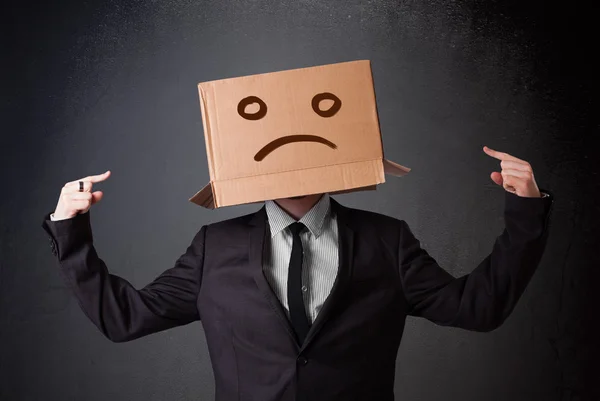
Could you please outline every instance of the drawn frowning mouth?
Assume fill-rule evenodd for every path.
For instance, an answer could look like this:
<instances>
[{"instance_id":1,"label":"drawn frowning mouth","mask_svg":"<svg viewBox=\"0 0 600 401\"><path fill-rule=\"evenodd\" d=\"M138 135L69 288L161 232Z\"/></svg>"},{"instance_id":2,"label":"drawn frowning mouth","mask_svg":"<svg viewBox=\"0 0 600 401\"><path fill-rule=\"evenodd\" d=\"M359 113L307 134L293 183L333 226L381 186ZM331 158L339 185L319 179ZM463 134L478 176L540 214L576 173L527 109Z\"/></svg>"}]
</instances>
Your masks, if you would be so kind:
<instances>
[{"instance_id":1,"label":"drawn frowning mouth","mask_svg":"<svg viewBox=\"0 0 600 401\"><path fill-rule=\"evenodd\" d=\"M270 142L258 151L254 157L254 161L262 161L265 157L276 149L282 146L290 143L299 142L315 142L323 144L333 149L337 149L336 145L330 141L322 137L313 135L291 135L287 136L281 137Z\"/></svg>"}]
</instances>

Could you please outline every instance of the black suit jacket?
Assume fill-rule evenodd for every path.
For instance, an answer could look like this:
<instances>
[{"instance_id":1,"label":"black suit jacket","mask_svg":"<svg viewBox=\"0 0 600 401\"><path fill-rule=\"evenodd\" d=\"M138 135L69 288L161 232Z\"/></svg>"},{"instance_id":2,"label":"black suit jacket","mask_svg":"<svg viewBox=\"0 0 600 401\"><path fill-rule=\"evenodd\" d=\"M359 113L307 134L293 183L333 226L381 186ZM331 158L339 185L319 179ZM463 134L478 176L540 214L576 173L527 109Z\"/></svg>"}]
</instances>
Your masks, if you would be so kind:
<instances>
[{"instance_id":1,"label":"black suit jacket","mask_svg":"<svg viewBox=\"0 0 600 401\"><path fill-rule=\"evenodd\" d=\"M262 258L268 225L264 207L255 213L202 227L177 263L139 291L123 278L110 274L94 248L89 212L67 220L52 222L47 214L43 223L64 276L89 319L112 341L122 342L201 319L213 365L217 401L334 400L392 400L396 358L407 315L420 316L442 325L487 332L498 327L511 313L538 265L546 243L553 198L522 198L505 191L505 229L495 242L491 253L469 274L456 278L443 269L420 245L405 221L371 212L344 207L332 199L332 209L338 216L339 240L339 273L332 290L303 344L297 344L288 319L262 272Z\"/></svg>"}]
</instances>

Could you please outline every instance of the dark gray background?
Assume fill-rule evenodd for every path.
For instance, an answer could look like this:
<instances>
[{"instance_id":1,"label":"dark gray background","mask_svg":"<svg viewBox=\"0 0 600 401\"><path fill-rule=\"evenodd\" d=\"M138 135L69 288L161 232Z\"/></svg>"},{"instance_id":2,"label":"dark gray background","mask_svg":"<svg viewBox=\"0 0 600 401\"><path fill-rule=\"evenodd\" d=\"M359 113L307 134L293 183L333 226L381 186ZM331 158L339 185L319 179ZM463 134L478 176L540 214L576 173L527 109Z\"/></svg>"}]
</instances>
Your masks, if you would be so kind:
<instances>
[{"instance_id":1,"label":"dark gray background","mask_svg":"<svg viewBox=\"0 0 600 401\"><path fill-rule=\"evenodd\" d=\"M597 304L598 258L598 125L593 121L592 57L596 47L590 13L572 2L557 7L540 2L348 1L155 1L20 2L4 6L2 34L0 253L0 400L211 400L214 395L213 374L200 322L119 345L107 341L86 318L62 280L41 223L44 214L53 210L64 182L111 169L112 176L99 186L106 196L91 212L96 248L111 270L140 288L176 261L201 225L254 211L257 204L207 211L186 200L209 180L196 84L201 81L358 59L371 59L386 157L414 169L408 177L390 180L375 192L348 194L336 198L345 205L372 210L406 220L424 246L445 269L458 276L469 272L486 256L503 228L504 191L488 177L500 164L482 152L483 144L530 161L539 186L553 191L556 199L547 251L531 283L508 321L494 332L483 334L436 326L425 320L409 319L398 357L395 389L398 400L598 400Z\"/></svg>"}]
</instances>

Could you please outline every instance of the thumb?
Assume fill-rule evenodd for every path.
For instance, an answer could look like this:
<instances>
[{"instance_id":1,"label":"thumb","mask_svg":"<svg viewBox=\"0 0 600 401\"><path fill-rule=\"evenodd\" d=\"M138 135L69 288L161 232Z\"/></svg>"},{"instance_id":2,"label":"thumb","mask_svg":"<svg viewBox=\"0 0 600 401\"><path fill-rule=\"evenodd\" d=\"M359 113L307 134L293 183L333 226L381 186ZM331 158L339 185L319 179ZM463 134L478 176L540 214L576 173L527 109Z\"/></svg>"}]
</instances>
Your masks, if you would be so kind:
<instances>
[{"instance_id":1,"label":"thumb","mask_svg":"<svg viewBox=\"0 0 600 401\"><path fill-rule=\"evenodd\" d=\"M502 186L503 184L503 179L501 174L497 172L492 172L490 176L493 181L498 185Z\"/></svg>"},{"instance_id":2,"label":"thumb","mask_svg":"<svg viewBox=\"0 0 600 401\"><path fill-rule=\"evenodd\" d=\"M103 192L101 191L96 191L92 193L92 204L94 204L100 201L103 197Z\"/></svg>"}]
</instances>

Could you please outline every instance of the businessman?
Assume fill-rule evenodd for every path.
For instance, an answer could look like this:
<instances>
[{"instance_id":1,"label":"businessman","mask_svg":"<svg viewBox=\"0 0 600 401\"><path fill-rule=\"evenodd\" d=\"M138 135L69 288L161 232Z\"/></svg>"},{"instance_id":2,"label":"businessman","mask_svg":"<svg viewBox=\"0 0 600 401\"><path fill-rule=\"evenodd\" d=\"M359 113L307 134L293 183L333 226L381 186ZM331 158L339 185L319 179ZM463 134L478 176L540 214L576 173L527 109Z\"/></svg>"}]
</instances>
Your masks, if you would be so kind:
<instances>
[{"instance_id":1,"label":"businessman","mask_svg":"<svg viewBox=\"0 0 600 401\"><path fill-rule=\"evenodd\" d=\"M47 214L43 223L60 268L86 315L109 340L119 343L199 320L203 325L213 366L217 401L242 400L279 401L394 400L393 386L396 358L407 315L422 317L441 325L485 332L499 327L512 312L540 262L547 240L553 195L538 188L530 164L511 155L484 147L484 153L500 161L501 172L491 172L491 179L505 190L505 230L497 238L490 253L470 273L455 279L424 250L405 221L372 212L345 207L325 193L268 201L255 213L201 227L186 250L171 267L142 289L136 289L123 278L111 274L94 248L89 209L104 195L93 186L109 178L110 172L69 182L63 187L54 213Z\"/></svg>"}]
</instances>

